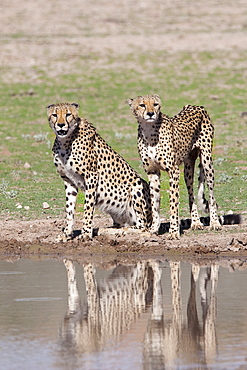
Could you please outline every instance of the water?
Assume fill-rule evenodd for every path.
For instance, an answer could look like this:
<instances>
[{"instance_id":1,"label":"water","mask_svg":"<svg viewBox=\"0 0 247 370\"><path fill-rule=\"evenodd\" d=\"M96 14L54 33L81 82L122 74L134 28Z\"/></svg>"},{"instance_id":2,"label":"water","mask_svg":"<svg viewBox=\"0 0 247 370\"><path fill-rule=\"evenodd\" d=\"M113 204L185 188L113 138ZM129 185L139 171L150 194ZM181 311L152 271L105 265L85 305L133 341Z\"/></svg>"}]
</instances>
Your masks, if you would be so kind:
<instances>
[{"instance_id":1,"label":"water","mask_svg":"<svg viewBox=\"0 0 247 370\"><path fill-rule=\"evenodd\" d=\"M224 259L199 265L198 261L184 262L145 260L127 265L107 264L105 269L90 263L82 264L68 260L49 260L37 261L21 259L13 262L0 261L0 351L1 355L0 368L5 370L42 369L128 370L171 369L247 369L247 260L235 259Z\"/></svg>"}]
</instances>

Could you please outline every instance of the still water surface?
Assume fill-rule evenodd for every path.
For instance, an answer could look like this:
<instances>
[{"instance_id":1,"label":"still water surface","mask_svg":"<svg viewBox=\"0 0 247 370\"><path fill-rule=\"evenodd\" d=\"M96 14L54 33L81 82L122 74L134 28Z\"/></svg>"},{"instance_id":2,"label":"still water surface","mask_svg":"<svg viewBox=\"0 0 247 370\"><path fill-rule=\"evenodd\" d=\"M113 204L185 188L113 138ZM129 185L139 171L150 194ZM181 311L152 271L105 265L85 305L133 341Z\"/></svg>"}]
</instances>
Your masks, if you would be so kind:
<instances>
[{"instance_id":1,"label":"still water surface","mask_svg":"<svg viewBox=\"0 0 247 370\"><path fill-rule=\"evenodd\" d=\"M82 264L68 260L61 261L53 260L36 261L21 259L14 262L0 261L0 369L86 369L90 370L169 369L247 369L247 260L227 259L201 265L196 263L148 260L127 265L116 265L96 267L92 263Z\"/></svg>"}]
</instances>

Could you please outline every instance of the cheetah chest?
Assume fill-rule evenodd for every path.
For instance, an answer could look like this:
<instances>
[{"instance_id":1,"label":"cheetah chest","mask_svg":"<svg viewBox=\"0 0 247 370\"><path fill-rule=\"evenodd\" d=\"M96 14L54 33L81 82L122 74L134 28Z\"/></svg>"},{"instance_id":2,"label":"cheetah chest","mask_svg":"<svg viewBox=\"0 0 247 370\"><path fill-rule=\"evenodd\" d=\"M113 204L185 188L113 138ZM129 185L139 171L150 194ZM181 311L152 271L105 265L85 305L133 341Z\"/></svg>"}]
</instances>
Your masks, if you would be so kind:
<instances>
[{"instance_id":1,"label":"cheetah chest","mask_svg":"<svg viewBox=\"0 0 247 370\"><path fill-rule=\"evenodd\" d=\"M146 152L150 169L163 169L161 164L158 159L159 150L158 146L148 146Z\"/></svg>"},{"instance_id":2,"label":"cheetah chest","mask_svg":"<svg viewBox=\"0 0 247 370\"><path fill-rule=\"evenodd\" d=\"M82 174L76 173L69 163L70 161L66 157L64 152L59 152L61 153L56 153L54 156L54 164L56 165L58 173L62 176L66 176L75 186L80 188L80 189L84 190L85 186L84 178Z\"/></svg>"},{"instance_id":3,"label":"cheetah chest","mask_svg":"<svg viewBox=\"0 0 247 370\"><path fill-rule=\"evenodd\" d=\"M147 149L147 154L149 158L149 159L152 163L156 163L157 161L156 155L157 151L157 148L155 147L150 147L150 145Z\"/></svg>"}]
</instances>

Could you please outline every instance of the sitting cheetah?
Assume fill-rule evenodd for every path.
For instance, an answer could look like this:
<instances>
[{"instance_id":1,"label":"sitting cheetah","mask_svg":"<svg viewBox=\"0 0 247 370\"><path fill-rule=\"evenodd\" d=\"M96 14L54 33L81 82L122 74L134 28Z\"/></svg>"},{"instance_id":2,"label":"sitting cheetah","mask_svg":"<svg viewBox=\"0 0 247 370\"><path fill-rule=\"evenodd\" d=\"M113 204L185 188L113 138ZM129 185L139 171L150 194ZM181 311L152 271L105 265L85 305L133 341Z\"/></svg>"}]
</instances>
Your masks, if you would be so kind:
<instances>
[{"instance_id":1,"label":"sitting cheetah","mask_svg":"<svg viewBox=\"0 0 247 370\"><path fill-rule=\"evenodd\" d=\"M83 118L78 117L78 111L79 105L75 103L70 104L66 103L48 105L47 109L48 119L51 128L55 131L56 137L53 147L54 163L65 184L66 194L66 208L67 224L62 237L63 242L73 238L73 234L74 214L78 189L85 191L84 218L81 237L92 237L92 224L94 208L97 206L103 211L111 215L115 227L123 226L127 224L136 228L146 230L152 223L150 194L148 184L133 170L129 164L106 143L96 131L93 125Z\"/></svg>"},{"instance_id":2,"label":"sitting cheetah","mask_svg":"<svg viewBox=\"0 0 247 370\"><path fill-rule=\"evenodd\" d=\"M189 196L189 204L192 222L191 225L192 229L200 229L204 227L200 221L193 193L193 182L195 161L198 156L200 159L200 169L198 198L205 211L210 211L210 225L211 229L220 229L220 224L217 215L217 207L213 192L214 184L214 173L211 153L214 128L206 111L203 107L186 105L180 113L173 117L169 117L160 111L161 105L161 101L159 95L146 95L128 100L130 107L139 124L138 131L138 148L144 168L149 177L153 222L150 231L157 234L160 224L159 210L160 206L160 170L167 171L170 179L170 220L169 239L175 239L179 238L179 219L178 215L179 197L179 165L184 161L184 176ZM204 197L204 175L209 189L209 204Z\"/></svg>"}]
</instances>

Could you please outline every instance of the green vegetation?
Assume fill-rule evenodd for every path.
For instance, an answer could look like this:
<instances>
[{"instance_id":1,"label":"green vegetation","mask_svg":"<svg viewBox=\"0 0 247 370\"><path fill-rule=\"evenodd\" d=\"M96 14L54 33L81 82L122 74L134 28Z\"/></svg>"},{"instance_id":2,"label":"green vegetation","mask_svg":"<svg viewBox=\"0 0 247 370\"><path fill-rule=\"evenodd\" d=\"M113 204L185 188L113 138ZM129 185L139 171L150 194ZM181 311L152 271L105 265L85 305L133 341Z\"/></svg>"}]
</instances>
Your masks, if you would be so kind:
<instances>
[{"instance_id":1,"label":"green vegetation","mask_svg":"<svg viewBox=\"0 0 247 370\"><path fill-rule=\"evenodd\" d=\"M45 107L49 104L59 102L77 102L81 105L80 114L92 122L107 142L117 151L146 179L137 150L136 138L137 134L136 122L126 103L127 98L142 94L155 93L160 94L163 104L163 112L173 116L186 104L196 104L205 106L215 125L215 135L213 156L215 161L216 182L215 191L220 213L246 211L247 187L247 113L243 114L246 110L246 77L244 69L245 52L232 56L227 54L207 53L188 54L184 53L172 55L155 52L150 55L130 55L121 59L121 63L112 56L98 67L93 67L84 60L79 62L73 73L49 79L47 72L40 69L35 71L38 76L37 83L2 83L0 91L1 116L0 123L0 207L2 216L33 218L62 214L64 206L64 193L63 184L54 167L52 158L51 149L54 136L48 125ZM168 175L162 172L162 214L168 218ZM182 174L181 177L180 217L189 217L187 195ZM51 208L43 209L43 202L47 202ZM83 203L83 196L79 196L79 203Z\"/></svg>"}]
</instances>

